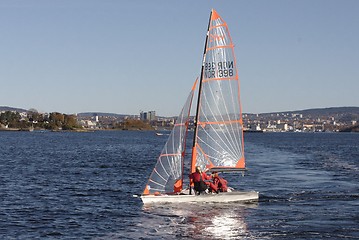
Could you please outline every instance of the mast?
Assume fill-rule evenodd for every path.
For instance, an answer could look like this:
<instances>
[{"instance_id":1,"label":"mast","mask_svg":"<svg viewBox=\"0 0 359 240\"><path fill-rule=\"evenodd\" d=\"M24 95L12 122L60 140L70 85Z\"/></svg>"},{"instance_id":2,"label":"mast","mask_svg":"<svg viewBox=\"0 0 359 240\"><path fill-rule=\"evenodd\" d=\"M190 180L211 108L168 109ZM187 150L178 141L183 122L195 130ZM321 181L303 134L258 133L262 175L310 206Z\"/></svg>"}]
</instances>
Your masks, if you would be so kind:
<instances>
[{"instance_id":1,"label":"mast","mask_svg":"<svg viewBox=\"0 0 359 240\"><path fill-rule=\"evenodd\" d=\"M196 113L194 125L194 130L193 145L192 149L191 168L191 173L194 172L195 168L194 164L192 163L194 162L193 160L196 156L196 141L198 128L197 130L197 124L199 116L199 109L200 103L199 105L202 87L203 75L205 62L207 45L209 36L209 31L211 23L212 13L213 13L213 9L212 8L209 19L207 31L205 43L203 55L203 59L202 63L201 72L200 78L198 95Z\"/></svg>"}]
</instances>

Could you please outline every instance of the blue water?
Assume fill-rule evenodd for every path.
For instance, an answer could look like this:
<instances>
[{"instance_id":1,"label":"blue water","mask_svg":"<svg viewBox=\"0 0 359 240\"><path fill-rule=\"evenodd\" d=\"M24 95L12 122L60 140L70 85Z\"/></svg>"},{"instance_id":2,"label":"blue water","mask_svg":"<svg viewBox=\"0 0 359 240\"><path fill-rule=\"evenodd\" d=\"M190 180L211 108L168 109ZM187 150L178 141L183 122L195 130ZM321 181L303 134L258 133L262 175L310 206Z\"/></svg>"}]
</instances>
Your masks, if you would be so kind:
<instances>
[{"instance_id":1,"label":"blue water","mask_svg":"<svg viewBox=\"0 0 359 240\"><path fill-rule=\"evenodd\" d=\"M66 132L0 132L0 239L215 239L359 239L359 134L339 133L285 133L245 134L245 146L248 171L244 177L236 175L225 175L231 186L241 189L260 191L260 201L256 204L223 204L143 205L140 200L132 195L141 193L149 175L168 136L155 136L154 132L114 131L110 132L76 133Z\"/></svg>"}]
</instances>

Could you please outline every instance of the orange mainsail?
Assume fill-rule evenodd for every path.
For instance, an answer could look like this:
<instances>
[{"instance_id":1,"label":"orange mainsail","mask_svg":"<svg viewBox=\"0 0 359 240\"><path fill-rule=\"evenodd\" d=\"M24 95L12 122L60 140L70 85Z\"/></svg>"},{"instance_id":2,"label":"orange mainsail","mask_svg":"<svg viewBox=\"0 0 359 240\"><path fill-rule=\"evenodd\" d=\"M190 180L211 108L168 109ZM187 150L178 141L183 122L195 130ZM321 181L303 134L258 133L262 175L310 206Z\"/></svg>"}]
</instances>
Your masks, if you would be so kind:
<instances>
[{"instance_id":1,"label":"orange mainsail","mask_svg":"<svg viewBox=\"0 0 359 240\"><path fill-rule=\"evenodd\" d=\"M234 46L226 23L215 10L212 10L209 22L207 35L204 52L204 59L201 73L196 121L196 128L192 153L192 159L191 170L194 171L195 166L199 166L203 169L208 169L214 171L233 171L245 169L244 147L243 140L243 126L242 113L239 92L239 80L236 60L234 52Z\"/></svg>"}]
</instances>

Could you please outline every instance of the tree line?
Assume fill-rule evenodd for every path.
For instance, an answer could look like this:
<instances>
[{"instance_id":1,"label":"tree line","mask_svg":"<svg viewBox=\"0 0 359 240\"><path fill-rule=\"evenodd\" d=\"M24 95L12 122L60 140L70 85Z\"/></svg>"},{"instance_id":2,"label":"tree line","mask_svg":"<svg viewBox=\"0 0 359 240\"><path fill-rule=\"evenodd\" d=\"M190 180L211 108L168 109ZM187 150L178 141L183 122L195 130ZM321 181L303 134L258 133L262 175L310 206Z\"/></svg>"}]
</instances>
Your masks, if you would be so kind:
<instances>
[{"instance_id":1,"label":"tree line","mask_svg":"<svg viewBox=\"0 0 359 240\"><path fill-rule=\"evenodd\" d=\"M53 112L49 114L43 114L39 113L35 110L29 110L25 116L21 116L20 112L7 111L0 113L0 127L16 128L21 129L38 128L42 129L55 130L63 129L61 130L73 130L81 127L78 125L76 115L69 115L56 112Z\"/></svg>"}]
</instances>

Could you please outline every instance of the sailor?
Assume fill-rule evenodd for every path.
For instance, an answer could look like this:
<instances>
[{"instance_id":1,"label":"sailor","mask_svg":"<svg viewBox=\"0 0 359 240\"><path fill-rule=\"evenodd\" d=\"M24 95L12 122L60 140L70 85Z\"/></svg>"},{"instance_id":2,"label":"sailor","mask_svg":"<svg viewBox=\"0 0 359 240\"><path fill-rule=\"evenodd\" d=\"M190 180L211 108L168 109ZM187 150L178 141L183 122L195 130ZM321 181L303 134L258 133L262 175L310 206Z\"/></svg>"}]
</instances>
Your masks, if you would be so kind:
<instances>
[{"instance_id":1,"label":"sailor","mask_svg":"<svg viewBox=\"0 0 359 240\"><path fill-rule=\"evenodd\" d=\"M212 174L212 178L213 184L211 184L212 191L217 193L220 192L227 192L228 190L227 182L224 178L220 177L219 178L218 172L213 172Z\"/></svg>"},{"instance_id":2,"label":"sailor","mask_svg":"<svg viewBox=\"0 0 359 240\"><path fill-rule=\"evenodd\" d=\"M191 173L189 177L191 181L192 181L194 185L194 189L199 196L202 192L204 192L208 193L208 190L209 182L205 182L205 180L209 180L212 178L204 172L202 172L200 167L198 166L196 166L195 172Z\"/></svg>"}]
</instances>

